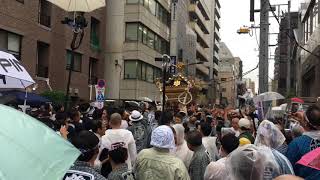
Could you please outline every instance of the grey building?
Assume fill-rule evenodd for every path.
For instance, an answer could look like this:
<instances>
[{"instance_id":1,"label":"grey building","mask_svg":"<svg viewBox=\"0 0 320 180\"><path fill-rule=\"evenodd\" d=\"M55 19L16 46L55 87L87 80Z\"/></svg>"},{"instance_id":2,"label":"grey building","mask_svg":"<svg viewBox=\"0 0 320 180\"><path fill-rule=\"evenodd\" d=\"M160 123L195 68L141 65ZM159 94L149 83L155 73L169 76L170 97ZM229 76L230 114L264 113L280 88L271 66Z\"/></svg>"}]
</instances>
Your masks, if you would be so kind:
<instances>
[{"instance_id":1,"label":"grey building","mask_svg":"<svg viewBox=\"0 0 320 180\"><path fill-rule=\"evenodd\" d=\"M303 30L303 36L302 41L299 43L302 44L304 48L312 53L306 52L308 51L301 50L301 81L300 79L301 85L300 89L301 93L301 96L310 97L320 97L320 83L319 85L320 79L320 12L319 14L320 0L308 0L303 6L301 13L301 19Z\"/></svg>"},{"instance_id":2,"label":"grey building","mask_svg":"<svg viewBox=\"0 0 320 180\"><path fill-rule=\"evenodd\" d=\"M170 46L170 1L166 0L108 0L106 6L106 42L107 46L106 51L105 68L105 77L107 86L106 91L107 98L114 99L138 99L141 97L148 97L153 99L160 94L159 89L156 87L154 82L156 78L161 76L161 63L155 61L155 57L160 57L164 54L169 54Z\"/></svg>"},{"instance_id":3,"label":"grey building","mask_svg":"<svg viewBox=\"0 0 320 180\"><path fill-rule=\"evenodd\" d=\"M225 43L221 41L220 45L220 49L221 48L219 52L220 61L218 71L218 81L220 85L219 89L219 93L217 93L221 96L219 97L220 101L219 104L226 106L236 107L237 105L237 86L238 82L240 82L242 74L242 62L240 58L238 57L234 57L232 53Z\"/></svg>"},{"instance_id":4,"label":"grey building","mask_svg":"<svg viewBox=\"0 0 320 180\"><path fill-rule=\"evenodd\" d=\"M298 29L299 19L299 12L292 12L290 15L291 21L290 19L291 25L291 31L288 31L288 13L284 15L281 19L279 32L278 37L278 45L275 51L275 65L274 74L275 74L274 78L276 86L276 91L281 94L285 96L287 95L287 90L286 86L287 78L287 63L290 59L290 76L291 74L290 81L290 95L292 96L296 95L297 75L296 77L297 72L298 60L296 56L297 48L296 44L294 40L294 30ZM291 51L288 56L288 48L289 46Z\"/></svg>"},{"instance_id":5,"label":"grey building","mask_svg":"<svg viewBox=\"0 0 320 180\"><path fill-rule=\"evenodd\" d=\"M221 15L220 10L221 6L218 0L181 0L179 1L173 1L171 8L172 19L171 24L171 32L170 51L171 55L177 56L177 59L187 65L186 68L185 73L189 78L193 78L200 82L202 87L202 93L208 98L210 102L214 102L216 97L216 88L217 84L215 80L217 73L218 56L220 36L220 19ZM192 64L196 62L203 62L203 64Z\"/></svg>"}]
</instances>

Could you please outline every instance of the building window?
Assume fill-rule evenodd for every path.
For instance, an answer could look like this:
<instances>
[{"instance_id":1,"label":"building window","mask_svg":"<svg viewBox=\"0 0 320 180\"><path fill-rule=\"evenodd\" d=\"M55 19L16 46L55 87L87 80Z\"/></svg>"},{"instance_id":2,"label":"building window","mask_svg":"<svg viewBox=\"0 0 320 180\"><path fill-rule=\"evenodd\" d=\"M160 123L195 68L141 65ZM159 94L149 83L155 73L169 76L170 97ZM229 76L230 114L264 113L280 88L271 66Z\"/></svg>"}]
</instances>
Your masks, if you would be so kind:
<instances>
[{"instance_id":1,"label":"building window","mask_svg":"<svg viewBox=\"0 0 320 180\"><path fill-rule=\"evenodd\" d=\"M21 41L22 37L20 35L3 30L0 29L0 50L6 51L7 52L15 56L16 58L16 59L20 60L20 59L21 51L20 53L21 47Z\"/></svg>"},{"instance_id":2,"label":"building window","mask_svg":"<svg viewBox=\"0 0 320 180\"><path fill-rule=\"evenodd\" d=\"M169 42L168 42L164 39L140 23L127 23L126 26L126 41L129 42L136 41L141 42L151 48L157 51L162 54L168 53L170 49Z\"/></svg>"},{"instance_id":3,"label":"building window","mask_svg":"<svg viewBox=\"0 0 320 180\"><path fill-rule=\"evenodd\" d=\"M88 78L89 76L88 83L88 84L93 85L97 84L98 79L97 75L98 67L98 60L94 58L90 58L89 61L89 71Z\"/></svg>"},{"instance_id":4,"label":"building window","mask_svg":"<svg viewBox=\"0 0 320 180\"><path fill-rule=\"evenodd\" d=\"M144 0L144 6L148 8L149 4L149 0Z\"/></svg>"},{"instance_id":5,"label":"building window","mask_svg":"<svg viewBox=\"0 0 320 180\"><path fill-rule=\"evenodd\" d=\"M157 7L156 2L155 0L149 0L149 8L150 12L154 15L156 15L156 5Z\"/></svg>"},{"instance_id":6,"label":"building window","mask_svg":"<svg viewBox=\"0 0 320 180\"><path fill-rule=\"evenodd\" d=\"M138 31L138 38L139 42L142 42L143 36L143 32L144 34L143 30L143 26L139 24Z\"/></svg>"},{"instance_id":7,"label":"building window","mask_svg":"<svg viewBox=\"0 0 320 180\"><path fill-rule=\"evenodd\" d=\"M126 26L126 41L137 41L138 39L138 34L137 32L138 28L138 24L136 23L127 23Z\"/></svg>"},{"instance_id":8,"label":"building window","mask_svg":"<svg viewBox=\"0 0 320 180\"><path fill-rule=\"evenodd\" d=\"M142 64L144 64L140 61L137 61L137 69L136 74L137 72L136 78L141 80L142 78Z\"/></svg>"},{"instance_id":9,"label":"building window","mask_svg":"<svg viewBox=\"0 0 320 180\"><path fill-rule=\"evenodd\" d=\"M74 52L74 63L73 68L72 70L76 72L81 72L82 56L80 53ZM71 62L72 52L69 50L67 50L67 63L66 68L68 71L71 67Z\"/></svg>"},{"instance_id":10,"label":"building window","mask_svg":"<svg viewBox=\"0 0 320 180\"><path fill-rule=\"evenodd\" d=\"M227 79L228 78L221 78L221 82L225 82Z\"/></svg>"},{"instance_id":11,"label":"building window","mask_svg":"<svg viewBox=\"0 0 320 180\"><path fill-rule=\"evenodd\" d=\"M46 0L40 0L39 3L39 16L38 20L39 24L40 24L47 27L51 27L51 6L50 2L49 2Z\"/></svg>"},{"instance_id":12,"label":"building window","mask_svg":"<svg viewBox=\"0 0 320 180\"><path fill-rule=\"evenodd\" d=\"M147 28L145 27L143 27L143 31L142 42L143 44L147 44Z\"/></svg>"},{"instance_id":13,"label":"building window","mask_svg":"<svg viewBox=\"0 0 320 180\"><path fill-rule=\"evenodd\" d=\"M146 80L149 82L154 82L153 66L149 65L147 65L146 74Z\"/></svg>"},{"instance_id":14,"label":"building window","mask_svg":"<svg viewBox=\"0 0 320 180\"><path fill-rule=\"evenodd\" d=\"M127 2L126 0L127 4L136 4L140 1L138 0L127 0Z\"/></svg>"},{"instance_id":15,"label":"building window","mask_svg":"<svg viewBox=\"0 0 320 180\"><path fill-rule=\"evenodd\" d=\"M124 69L125 79L136 79L137 77L137 71L138 73L137 65L137 61L135 61L129 60L131 61L125 61L124 65L125 69L125 71Z\"/></svg>"},{"instance_id":16,"label":"building window","mask_svg":"<svg viewBox=\"0 0 320 180\"><path fill-rule=\"evenodd\" d=\"M125 60L125 70L124 68L125 75L125 79L137 79L153 83L157 77L158 78L161 77L161 69L157 67L139 60Z\"/></svg>"},{"instance_id":17,"label":"building window","mask_svg":"<svg viewBox=\"0 0 320 180\"><path fill-rule=\"evenodd\" d=\"M144 81L148 78L146 78L147 64L143 63L142 62L142 65L141 68L142 66L141 71L141 80L145 80Z\"/></svg>"},{"instance_id":18,"label":"building window","mask_svg":"<svg viewBox=\"0 0 320 180\"><path fill-rule=\"evenodd\" d=\"M313 29L316 30L319 26L319 22L320 24L319 19L319 6L317 1L316 1L313 11Z\"/></svg>"},{"instance_id":19,"label":"building window","mask_svg":"<svg viewBox=\"0 0 320 180\"><path fill-rule=\"evenodd\" d=\"M24 4L24 0L16 0L16 1L21 3Z\"/></svg>"},{"instance_id":20,"label":"building window","mask_svg":"<svg viewBox=\"0 0 320 180\"><path fill-rule=\"evenodd\" d=\"M154 41L155 50L159 52L160 50L161 42L158 36L155 36L155 43Z\"/></svg>"},{"instance_id":21,"label":"building window","mask_svg":"<svg viewBox=\"0 0 320 180\"><path fill-rule=\"evenodd\" d=\"M161 78L162 76L162 70L160 68L156 67L154 67L154 82L157 78Z\"/></svg>"},{"instance_id":22,"label":"building window","mask_svg":"<svg viewBox=\"0 0 320 180\"><path fill-rule=\"evenodd\" d=\"M150 11L150 13L157 17L158 21L159 20L166 25L169 26L169 22L170 23L168 18L170 17L170 13L158 2L155 0L126 0L126 3L129 4L138 4L140 1L140 4L144 6L144 7Z\"/></svg>"},{"instance_id":23,"label":"building window","mask_svg":"<svg viewBox=\"0 0 320 180\"><path fill-rule=\"evenodd\" d=\"M148 35L147 39L148 45L149 47L154 49L155 45L154 47L154 38L155 34L151 31L148 31Z\"/></svg>"},{"instance_id":24,"label":"building window","mask_svg":"<svg viewBox=\"0 0 320 180\"><path fill-rule=\"evenodd\" d=\"M45 43L41 42L38 42L37 45L37 76L40 77L48 78L49 72L49 45Z\"/></svg>"},{"instance_id":25,"label":"building window","mask_svg":"<svg viewBox=\"0 0 320 180\"><path fill-rule=\"evenodd\" d=\"M100 50L99 35L99 30L100 24L99 20L95 19L96 18L91 17L91 21L90 38L90 42L91 48L95 49L96 50Z\"/></svg>"},{"instance_id":26,"label":"building window","mask_svg":"<svg viewBox=\"0 0 320 180\"><path fill-rule=\"evenodd\" d=\"M222 88L222 92L226 92L226 88Z\"/></svg>"}]
</instances>

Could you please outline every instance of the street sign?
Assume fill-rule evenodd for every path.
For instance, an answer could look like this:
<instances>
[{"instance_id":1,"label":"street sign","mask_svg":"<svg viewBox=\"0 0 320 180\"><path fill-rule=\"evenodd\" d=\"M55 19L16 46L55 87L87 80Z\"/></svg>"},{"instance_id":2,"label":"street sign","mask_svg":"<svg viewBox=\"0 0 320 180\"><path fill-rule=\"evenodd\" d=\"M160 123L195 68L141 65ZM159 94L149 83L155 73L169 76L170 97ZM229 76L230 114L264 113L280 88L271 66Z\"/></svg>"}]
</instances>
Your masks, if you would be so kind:
<instances>
[{"instance_id":1,"label":"street sign","mask_svg":"<svg viewBox=\"0 0 320 180\"><path fill-rule=\"evenodd\" d=\"M171 66L170 65L169 72L172 74L176 74L176 67L177 61L176 56L170 56L171 60L170 62Z\"/></svg>"},{"instance_id":2,"label":"street sign","mask_svg":"<svg viewBox=\"0 0 320 180\"><path fill-rule=\"evenodd\" d=\"M101 79L99 79L97 85L99 86L97 87L104 88L106 83L105 84L105 80Z\"/></svg>"},{"instance_id":3,"label":"street sign","mask_svg":"<svg viewBox=\"0 0 320 180\"><path fill-rule=\"evenodd\" d=\"M97 108L100 109L102 109L104 107L105 95L105 80L101 79L100 79L95 87L96 91L96 103L95 103Z\"/></svg>"}]
</instances>

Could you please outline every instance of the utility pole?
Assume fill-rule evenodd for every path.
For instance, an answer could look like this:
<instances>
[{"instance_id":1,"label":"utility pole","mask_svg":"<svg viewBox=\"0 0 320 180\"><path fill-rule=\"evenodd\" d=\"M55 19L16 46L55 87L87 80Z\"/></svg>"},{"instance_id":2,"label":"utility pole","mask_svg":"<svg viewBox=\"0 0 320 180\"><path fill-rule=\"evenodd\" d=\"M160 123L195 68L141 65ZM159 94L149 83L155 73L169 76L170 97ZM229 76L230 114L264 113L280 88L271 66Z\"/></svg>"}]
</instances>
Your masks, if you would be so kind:
<instances>
[{"instance_id":1,"label":"utility pole","mask_svg":"<svg viewBox=\"0 0 320 180\"><path fill-rule=\"evenodd\" d=\"M261 3L260 10L260 34L259 63L259 93L267 92L268 90L268 74L269 66L268 59L269 53L268 55L269 39L269 0L261 0L260 5Z\"/></svg>"},{"instance_id":2,"label":"utility pole","mask_svg":"<svg viewBox=\"0 0 320 180\"><path fill-rule=\"evenodd\" d=\"M290 39L291 33L291 4L291 0L289 0L288 3L288 10L287 29L288 27L287 32L288 33L287 40L287 65L287 70L286 87L287 96L289 96L291 91L291 37Z\"/></svg>"}]
</instances>

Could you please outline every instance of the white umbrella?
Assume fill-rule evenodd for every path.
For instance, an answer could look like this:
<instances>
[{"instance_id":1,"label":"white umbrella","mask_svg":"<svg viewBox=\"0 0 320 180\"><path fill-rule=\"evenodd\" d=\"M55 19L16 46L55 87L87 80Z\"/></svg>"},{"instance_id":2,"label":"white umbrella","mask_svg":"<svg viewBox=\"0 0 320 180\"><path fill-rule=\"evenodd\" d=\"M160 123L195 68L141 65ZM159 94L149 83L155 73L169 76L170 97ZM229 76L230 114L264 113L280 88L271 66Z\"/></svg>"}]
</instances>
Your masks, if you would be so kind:
<instances>
[{"instance_id":1,"label":"white umbrella","mask_svg":"<svg viewBox=\"0 0 320 180\"><path fill-rule=\"evenodd\" d=\"M153 102L153 100L147 97L140 97L139 100L146 102Z\"/></svg>"},{"instance_id":2,"label":"white umbrella","mask_svg":"<svg viewBox=\"0 0 320 180\"><path fill-rule=\"evenodd\" d=\"M253 99L255 103L260 102L270 101L282 99L285 99L285 97L280 94L276 92L266 92L261 94L260 94L257 96L253 98Z\"/></svg>"},{"instance_id":3,"label":"white umbrella","mask_svg":"<svg viewBox=\"0 0 320 180\"><path fill-rule=\"evenodd\" d=\"M24 89L29 86L35 83L34 81L23 66L21 64L14 56L8 53L1 51L0 52L0 89L9 89L7 88L14 89Z\"/></svg>"},{"instance_id":4,"label":"white umbrella","mask_svg":"<svg viewBox=\"0 0 320 180\"><path fill-rule=\"evenodd\" d=\"M90 12L94 10L105 6L105 0L46 0L57 6L69 12L76 12L74 11L81 12Z\"/></svg>"}]
</instances>

